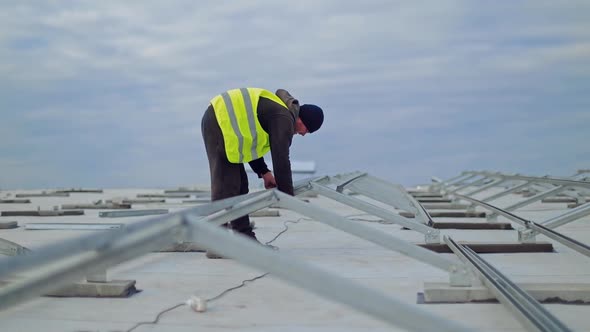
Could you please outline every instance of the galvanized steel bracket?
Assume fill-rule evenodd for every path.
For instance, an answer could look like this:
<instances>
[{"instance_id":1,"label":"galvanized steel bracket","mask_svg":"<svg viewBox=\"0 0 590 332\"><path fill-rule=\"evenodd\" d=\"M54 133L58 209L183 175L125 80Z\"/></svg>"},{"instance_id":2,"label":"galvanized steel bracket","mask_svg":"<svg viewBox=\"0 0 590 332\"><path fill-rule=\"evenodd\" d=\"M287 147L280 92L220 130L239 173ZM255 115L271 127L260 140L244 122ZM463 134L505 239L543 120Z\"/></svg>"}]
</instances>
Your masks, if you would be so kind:
<instances>
[{"instance_id":1,"label":"galvanized steel bracket","mask_svg":"<svg viewBox=\"0 0 590 332\"><path fill-rule=\"evenodd\" d=\"M433 229L435 228L432 229L427 231L427 232L425 235L425 243L440 243L440 231L437 229Z\"/></svg>"},{"instance_id":2,"label":"galvanized steel bracket","mask_svg":"<svg viewBox=\"0 0 590 332\"><path fill-rule=\"evenodd\" d=\"M536 232L530 229L524 228L522 228L518 230L518 241L522 243L535 243L536 241Z\"/></svg>"}]
</instances>

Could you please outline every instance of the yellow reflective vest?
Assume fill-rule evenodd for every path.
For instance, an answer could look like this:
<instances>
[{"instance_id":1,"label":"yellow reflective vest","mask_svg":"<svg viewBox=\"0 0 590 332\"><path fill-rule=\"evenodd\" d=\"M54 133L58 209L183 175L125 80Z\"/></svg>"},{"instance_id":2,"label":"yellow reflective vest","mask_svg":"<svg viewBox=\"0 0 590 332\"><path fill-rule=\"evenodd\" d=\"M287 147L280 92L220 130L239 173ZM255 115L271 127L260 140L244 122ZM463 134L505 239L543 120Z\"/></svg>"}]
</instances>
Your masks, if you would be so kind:
<instances>
[{"instance_id":1,"label":"yellow reflective vest","mask_svg":"<svg viewBox=\"0 0 590 332\"><path fill-rule=\"evenodd\" d=\"M278 103L288 109L284 102L273 93L267 90L258 88L242 88L227 91L213 98L210 102L214 109L215 114L223 135L225 149L228 160L232 163L245 163L259 158L270 151L269 134L263 130L258 120L257 111L258 102L260 97L266 98Z\"/></svg>"}]
</instances>

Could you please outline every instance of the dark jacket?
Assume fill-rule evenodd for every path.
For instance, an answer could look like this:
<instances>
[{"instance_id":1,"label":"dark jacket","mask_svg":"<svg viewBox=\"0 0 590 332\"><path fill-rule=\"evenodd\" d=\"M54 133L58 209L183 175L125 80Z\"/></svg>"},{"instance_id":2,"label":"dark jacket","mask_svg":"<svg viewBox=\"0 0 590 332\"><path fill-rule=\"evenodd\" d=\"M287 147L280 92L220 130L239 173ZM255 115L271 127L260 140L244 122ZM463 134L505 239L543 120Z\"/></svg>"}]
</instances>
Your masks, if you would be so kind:
<instances>
[{"instance_id":1,"label":"dark jacket","mask_svg":"<svg viewBox=\"0 0 590 332\"><path fill-rule=\"evenodd\" d=\"M271 153L275 179L279 190L293 196L293 185L291 168L289 151L292 140L295 133L295 122L299 115L299 104L298 100L291 96L287 90L279 89L274 93L288 106L288 111L281 105L267 98L260 98L257 109L258 119L263 129L268 133L270 142ZM263 157L249 163L253 171L260 177L264 174L269 171Z\"/></svg>"}]
</instances>

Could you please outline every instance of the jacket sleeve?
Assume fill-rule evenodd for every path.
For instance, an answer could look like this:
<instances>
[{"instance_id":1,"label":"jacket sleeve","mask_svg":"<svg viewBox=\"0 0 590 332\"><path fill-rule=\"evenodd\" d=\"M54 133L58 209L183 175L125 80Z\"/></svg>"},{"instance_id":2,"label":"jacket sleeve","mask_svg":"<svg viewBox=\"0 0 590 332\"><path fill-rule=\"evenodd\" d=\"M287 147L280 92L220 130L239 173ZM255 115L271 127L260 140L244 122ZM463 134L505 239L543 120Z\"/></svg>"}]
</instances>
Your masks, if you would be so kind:
<instances>
[{"instance_id":1,"label":"jacket sleeve","mask_svg":"<svg viewBox=\"0 0 590 332\"><path fill-rule=\"evenodd\" d=\"M283 112L282 114L275 114L272 119L273 124L270 128L269 136L275 178L278 190L290 195L294 195L290 158L289 152L294 132L294 128L292 118Z\"/></svg>"},{"instance_id":2,"label":"jacket sleeve","mask_svg":"<svg viewBox=\"0 0 590 332\"><path fill-rule=\"evenodd\" d=\"M262 175L270 171L263 157L260 157L260 158L249 162L249 164L254 173L256 173L260 179Z\"/></svg>"}]
</instances>

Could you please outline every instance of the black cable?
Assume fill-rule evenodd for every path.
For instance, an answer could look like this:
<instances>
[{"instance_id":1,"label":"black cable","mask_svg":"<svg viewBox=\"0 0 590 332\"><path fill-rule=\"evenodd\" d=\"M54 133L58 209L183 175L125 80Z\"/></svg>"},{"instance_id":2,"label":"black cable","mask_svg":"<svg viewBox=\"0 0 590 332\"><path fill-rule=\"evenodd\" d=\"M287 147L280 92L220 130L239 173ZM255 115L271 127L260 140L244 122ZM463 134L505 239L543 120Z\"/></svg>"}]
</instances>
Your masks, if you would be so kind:
<instances>
[{"instance_id":1,"label":"black cable","mask_svg":"<svg viewBox=\"0 0 590 332\"><path fill-rule=\"evenodd\" d=\"M262 278L266 277L269 273L268 272L250 279L243 280L240 285L229 288L223 291L219 294L213 297L205 300L208 302L212 302L222 297L228 293L234 290L244 287L246 283L255 281ZM182 306L186 305L186 303L179 303L162 311L158 313L156 317L153 321L145 322L140 322L135 325L131 328L125 332L130 332L142 325L154 325L158 323L162 315L175 309ZM270 245L270 243L274 242L277 238L283 234L289 229L287 225L289 223L297 223L303 220L312 220L307 218L300 218L296 221L288 220L284 222L285 229L280 232L271 240L265 243L266 245Z\"/></svg>"},{"instance_id":2,"label":"black cable","mask_svg":"<svg viewBox=\"0 0 590 332\"><path fill-rule=\"evenodd\" d=\"M268 275L269 274L268 272L261 275L255 277L251 279L243 280L240 285L230 288L229 288L225 290L219 294L211 298L207 299L207 302L211 302L217 300L231 291L238 289L245 286L247 282L252 282L256 280L260 279Z\"/></svg>"},{"instance_id":3,"label":"black cable","mask_svg":"<svg viewBox=\"0 0 590 332\"><path fill-rule=\"evenodd\" d=\"M126 332L130 332L142 325L150 325L157 324L159 321L162 315L179 307L186 305L185 303L180 303L166 309L158 313L156 317L153 321L145 322L140 322L138 323L134 326L126 331Z\"/></svg>"},{"instance_id":4,"label":"black cable","mask_svg":"<svg viewBox=\"0 0 590 332\"><path fill-rule=\"evenodd\" d=\"M302 217L302 218L297 219L296 221L290 220L288 220L284 222L284 226L285 228L280 232L271 240L265 243L267 245L269 245L277 239L289 229L288 225L286 224L291 223L298 223L302 220L310 220L312 219Z\"/></svg>"}]
</instances>

